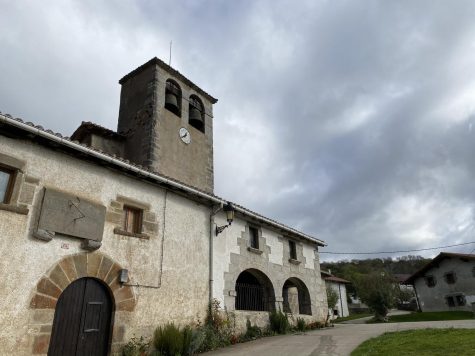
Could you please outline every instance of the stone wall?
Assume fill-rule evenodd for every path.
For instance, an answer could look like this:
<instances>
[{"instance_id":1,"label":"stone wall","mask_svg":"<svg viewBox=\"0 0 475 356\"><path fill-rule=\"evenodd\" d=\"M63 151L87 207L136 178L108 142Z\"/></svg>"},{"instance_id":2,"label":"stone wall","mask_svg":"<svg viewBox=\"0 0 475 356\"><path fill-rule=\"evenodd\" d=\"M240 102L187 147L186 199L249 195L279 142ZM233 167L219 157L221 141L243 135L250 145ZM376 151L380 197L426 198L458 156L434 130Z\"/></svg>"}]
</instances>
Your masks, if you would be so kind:
<instances>
[{"instance_id":1,"label":"stone wall","mask_svg":"<svg viewBox=\"0 0 475 356\"><path fill-rule=\"evenodd\" d=\"M33 353L43 354L47 351L55 303L62 290L70 283L81 276L90 276L103 281L115 299L115 315L112 339L114 350L134 335L150 336L156 326L172 320L181 325L205 319L208 302L209 286L209 208L148 183L37 145L28 141L14 140L0 135L0 152L25 163L21 173L15 200L11 206L0 206L0 251L3 256L0 260L1 281L0 298L0 354L29 355ZM81 249L82 239L56 234L49 243L33 237L36 225L42 192L44 187L64 191L108 208L101 248L93 253ZM124 201L144 207L144 236L127 236L116 229L121 226L120 209ZM118 287L116 279L120 268L129 269L130 287Z\"/></svg>"},{"instance_id":2,"label":"stone wall","mask_svg":"<svg viewBox=\"0 0 475 356\"><path fill-rule=\"evenodd\" d=\"M268 312L240 311L235 310L235 302L236 294L235 287L236 281L240 273L250 269L258 271L269 279L275 295L275 310L283 310L284 297L283 292L284 285L287 280L299 281L307 287L310 297L311 315L293 315L296 317L301 316L310 321L324 321L327 313L325 285L320 276L320 268L316 243L295 240L297 249L297 260L289 260L290 255L288 237L279 232L258 224L257 222L244 220L242 216L237 216L230 227L214 238L213 245L213 297L218 300L224 309L236 312L236 323L239 328L245 327L246 319L262 327L268 325ZM259 232L259 249L252 249L249 244L249 226L257 227ZM215 219L217 225L225 225L226 221L223 213L218 213Z\"/></svg>"}]
</instances>

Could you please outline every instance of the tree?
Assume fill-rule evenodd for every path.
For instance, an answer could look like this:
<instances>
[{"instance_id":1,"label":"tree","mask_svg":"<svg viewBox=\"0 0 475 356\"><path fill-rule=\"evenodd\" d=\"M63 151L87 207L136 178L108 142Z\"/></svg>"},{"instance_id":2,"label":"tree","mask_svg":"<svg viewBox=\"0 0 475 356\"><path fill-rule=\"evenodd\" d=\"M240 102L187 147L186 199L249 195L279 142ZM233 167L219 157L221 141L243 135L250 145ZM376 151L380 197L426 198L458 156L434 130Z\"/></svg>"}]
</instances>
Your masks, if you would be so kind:
<instances>
[{"instance_id":1,"label":"tree","mask_svg":"<svg viewBox=\"0 0 475 356\"><path fill-rule=\"evenodd\" d=\"M376 320L381 321L387 321L387 314L390 308L395 304L398 293L398 288L391 277L387 273L381 272L374 272L370 274L360 276L356 285L358 295L363 302L374 311Z\"/></svg>"},{"instance_id":2,"label":"tree","mask_svg":"<svg viewBox=\"0 0 475 356\"><path fill-rule=\"evenodd\" d=\"M337 304L339 299L339 295L338 294L331 286L332 285L327 285L326 291L327 297L328 312L327 321L331 314L329 314L333 311Z\"/></svg>"}]
</instances>

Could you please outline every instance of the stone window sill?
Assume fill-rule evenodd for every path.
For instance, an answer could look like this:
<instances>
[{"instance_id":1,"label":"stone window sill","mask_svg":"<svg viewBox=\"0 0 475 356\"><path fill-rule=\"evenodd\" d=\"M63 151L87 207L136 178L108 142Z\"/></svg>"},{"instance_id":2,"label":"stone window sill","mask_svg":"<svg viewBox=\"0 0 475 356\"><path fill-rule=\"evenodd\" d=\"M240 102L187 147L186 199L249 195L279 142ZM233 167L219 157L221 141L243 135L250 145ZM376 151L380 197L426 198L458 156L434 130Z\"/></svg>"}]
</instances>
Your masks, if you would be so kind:
<instances>
[{"instance_id":1,"label":"stone window sill","mask_svg":"<svg viewBox=\"0 0 475 356\"><path fill-rule=\"evenodd\" d=\"M147 240L151 239L150 238L150 236L146 234L140 233L134 233L128 232L120 228L116 227L113 232L114 232L114 234L137 238Z\"/></svg>"},{"instance_id":2,"label":"stone window sill","mask_svg":"<svg viewBox=\"0 0 475 356\"><path fill-rule=\"evenodd\" d=\"M297 265L301 264L301 261L296 260L291 258L289 258L289 262L292 264Z\"/></svg>"},{"instance_id":3,"label":"stone window sill","mask_svg":"<svg viewBox=\"0 0 475 356\"><path fill-rule=\"evenodd\" d=\"M4 210L7 211L12 212L23 215L27 215L29 213L29 209L24 206L22 206L11 204L0 203L0 210Z\"/></svg>"},{"instance_id":4,"label":"stone window sill","mask_svg":"<svg viewBox=\"0 0 475 356\"><path fill-rule=\"evenodd\" d=\"M263 251L252 247L247 247L247 250L252 253L254 253L260 255L264 252Z\"/></svg>"}]
</instances>

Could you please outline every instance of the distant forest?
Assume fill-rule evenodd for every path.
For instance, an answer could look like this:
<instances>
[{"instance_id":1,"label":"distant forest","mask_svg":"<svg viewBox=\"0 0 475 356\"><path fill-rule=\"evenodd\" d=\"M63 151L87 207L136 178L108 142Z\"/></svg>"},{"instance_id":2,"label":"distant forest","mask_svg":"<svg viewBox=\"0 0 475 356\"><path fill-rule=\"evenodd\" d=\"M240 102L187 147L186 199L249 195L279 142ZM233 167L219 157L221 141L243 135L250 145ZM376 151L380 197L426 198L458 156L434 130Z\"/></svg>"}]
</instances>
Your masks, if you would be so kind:
<instances>
[{"instance_id":1,"label":"distant forest","mask_svg":"<svg viewBox=\"0 0 475 356\"><path fill-rule=\"evenodd\" d=\"M431 260L418 256L408 255L410 256L404 256L393 259L391 257L385 258L379 258L360 260L355 259L351 260L344 260L336 262L327 262L321 263L321 270L326 271L330 270L333 275L352 281L356 275L365 274L369 274L375 272L384 272L391 275L398 274L412 274L422 267Z\"/></svg>"},{"instance_id":2,"label":"distant forest","mask_svg":"<svg viewBox=\"0 0 475 356\"><path fill-rule=\"evenodd\" d=\"M351 302L350 296L357 297L357 292L361 279L365 275L373 274L375 273L385 275L390 278L392 276L398 274L412 274L421 268L431 260L418 256L409 255L394 259L390 258L379 258L360 260L355 259L351 260L344 260L336 262L329 262L321 263L321 270L326 271L330 270L333 275L347 280L351 282L347 287L348 295L347 293L348 302ZM412 297L412 293L401 292L399 300L408 300Z\"/></svg>"}]
</instances>

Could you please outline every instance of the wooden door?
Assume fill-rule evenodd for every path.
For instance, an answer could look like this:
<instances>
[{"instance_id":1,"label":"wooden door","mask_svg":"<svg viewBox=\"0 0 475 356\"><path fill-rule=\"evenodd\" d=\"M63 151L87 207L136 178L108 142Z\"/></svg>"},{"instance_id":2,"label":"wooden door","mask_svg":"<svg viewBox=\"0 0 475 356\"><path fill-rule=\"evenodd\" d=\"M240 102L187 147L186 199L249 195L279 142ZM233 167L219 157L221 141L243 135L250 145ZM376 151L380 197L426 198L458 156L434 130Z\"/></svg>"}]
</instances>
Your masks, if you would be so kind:
<instances>
[{"instance_id":1,"label":"wooden door","mask_svg":"<svg viewBox=\"0 0 475 356\"><path fill-rule=\"evenodd\" d=\"M56 306L50 345L48 352L49 356L63 355L80 356L84 355L91 356L102 356L108 354L111 325L112 307L111 298L107 289L97 280L90 278L81 278L72 283L64 290L59 299Z\"/></svg>"}]
</instances>

